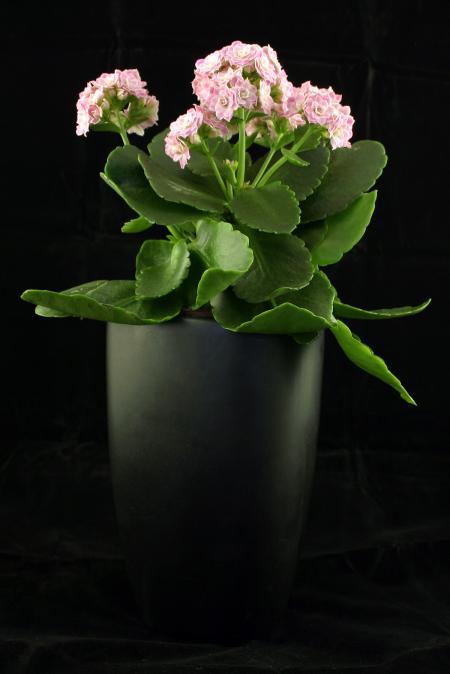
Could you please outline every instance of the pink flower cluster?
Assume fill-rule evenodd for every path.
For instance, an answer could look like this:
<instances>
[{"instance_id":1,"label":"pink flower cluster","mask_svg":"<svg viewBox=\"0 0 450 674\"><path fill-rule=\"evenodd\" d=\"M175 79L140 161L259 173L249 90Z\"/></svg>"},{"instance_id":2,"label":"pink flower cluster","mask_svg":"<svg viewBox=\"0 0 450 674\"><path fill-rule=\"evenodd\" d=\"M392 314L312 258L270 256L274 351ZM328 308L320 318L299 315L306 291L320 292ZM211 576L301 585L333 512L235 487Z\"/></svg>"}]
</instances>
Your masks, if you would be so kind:
<instances>
[{"instance_id":1,"label":"pink flower cluster","mask_svg":"<svg viewBox=\"0 0 450 674\"><path fill-rule=\"evenodd\" d=\"M286 106L286 116L294 129L297 124L297 117L303 118L307 122L321 125L327 128L331 146L334 149L338 147L349 147L354 120L350 113L350 107L341 105L342 96L335 93L331 87L326 88L319 88L306 81L299 87L293 87Z\"/></svg>"},{"instance_id":2,"label":"pink flower cluster","mask_svg":"<svg viewBox=\"0 0 450 674\"><path fill-rule=\"evenodd\" d=\"M145 129L157 123L159 103L157 99L150 95L137 69L129 69L121 70L117 69L112 73L104 73L95 80L90 81L80 94L77 103L77 135L86 135L91 125L95 125L100 122L108 122L120 128L119 115L122 115L122 121L127 132L143 135Z\"/></svg>"},{"instance_id":3,"label":"pink flower cluster","mask_svg":"<svg viewBox=\"0 0 450 674\"><path fill-rule=\"evenodd\" d=\"M246 125L246 134L275 135L274 119L285 118L292 130L308 122L321 124L327 128L332 147L348 146L352 133L353 119L350 114L350 107L340 105L341 97L330 89L320 89L306 82L299 87L294 86L281 66L276 53L269 45L263 46L236 41L198 60L195 65L195 75L192 85L200 104L193 107L171 124L169 133L166 137L166 153L184 168L190 158L189 145L200 142L200 126L205 136L221 136L227 138L237 132L236 116L238 109L244 109L250 115Z\"/></svg>"}]
</instances>

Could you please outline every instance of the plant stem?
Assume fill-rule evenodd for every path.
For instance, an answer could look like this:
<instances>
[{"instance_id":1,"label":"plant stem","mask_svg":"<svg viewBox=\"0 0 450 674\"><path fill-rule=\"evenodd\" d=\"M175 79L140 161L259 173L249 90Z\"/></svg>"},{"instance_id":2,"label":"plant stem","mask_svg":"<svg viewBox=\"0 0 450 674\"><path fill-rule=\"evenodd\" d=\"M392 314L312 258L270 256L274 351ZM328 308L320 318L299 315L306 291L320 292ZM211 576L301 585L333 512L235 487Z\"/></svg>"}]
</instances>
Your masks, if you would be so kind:
<instances>
[{"instance_id":1,"label":"plant stem","mask_svg":"<svg viewBox=\"0 0 450 674\"><path fill-rule=\"evenodd\" d=\"M123 142L124 146L129 145L129 141L126 130L125 129L123 124L123 120L120 112L118 112L117 117L119 129L119 132Z\"/></svg>"},{"instance_id":2,"label":"plant stem","mask_svg":"<svg viewBox=\"0 0 450 674\"><path fill-rule=\"evenodd\" d=\"M277 172L288 160L286 156L282 156L267 172L260 181L259 184L261 186L265 185L273 174ZM290 151L296 153L301 147L304 143L308 137L310 133L310 129L308 128L305 133L303 137L291 146Z\"/></svg>"},{"instance_id":3,"label":"plant stem","mask_svg":"<svg viewBox=\"0 0 450 674\"><path fill-rule=\"evenodd\" d=\"M233 188L232 184L228 181L227 182L227 192L229 201L232 201L234 195L233 192Z\"/></svg>"},{"instance_id":4,"label":"plant stem","mask_svg":"<svg viewBox=\"0 0 450 674\"><path fill-rule=\"evenodd\" d=\"M176 227L174 226L168 226L167 224L167 228L172 235L177 241L182 239L183 238L179 233Z\"/></svg>"},{"instance_id":5,"label":"plant stem","mask_svg":"<svg viewBox=\"0 0 450 674\"><path fill-rule=\"evenodd\" d=\"M205 141L201 139L201 144L204 151L213 170L215 176L224 195L227 200L228 198L227 189L214 159L210 152L208 147Z\"/></svg>"},{"instance_id":6,"label":"plant stem","mask_svg":"<svg viewBox=\"0 0 450 674\"><path fill-rule=\"evenodd\" d=\"M242 188L245 179L246 151L246 137L245 126L246 118L244 109L240 108L238 111L239 120L238 124L239 128L238 160L237 183L238 188Z\"/></svg>"},{"instance_id":7,"label":"plant stem","mask_svg":"<svg viewBox=\"0 0 450 674\"><path fill-rule=\"evenodd\" d=\"M256 187L263 176L266 170L276 151L274 148L271 148L267 155L254 180L252 183L252 187Z\"/></svg>"},{"instance_id":8,"label":"plant stem","mask_svg":"<svg viewBox=\"0 0 450 674\"><path fill-rule=\"evenodd\" d=\"M123 143L125 146L130 144L129 141L126 131L122 130L121 129L120 133Z\"/></svg>"}]
</instances>

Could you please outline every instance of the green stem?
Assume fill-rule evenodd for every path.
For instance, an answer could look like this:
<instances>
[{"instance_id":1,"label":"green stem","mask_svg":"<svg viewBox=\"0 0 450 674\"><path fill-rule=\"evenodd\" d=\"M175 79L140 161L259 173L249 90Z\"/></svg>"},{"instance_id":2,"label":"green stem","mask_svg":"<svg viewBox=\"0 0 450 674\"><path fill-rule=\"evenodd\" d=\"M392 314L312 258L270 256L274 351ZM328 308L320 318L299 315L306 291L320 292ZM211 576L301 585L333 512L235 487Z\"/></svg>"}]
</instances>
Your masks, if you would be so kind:
<instances>
[{"instance_id":1,"label":"green stem","mask_svg":"<svg viewBox=\"0 0 450 674\"><path fill-rule=\"evenodd\" d=\"M267 172L260 181L259 184L261 186L265 185L274 173L276 173L288 160L286 156L282 156ZM298 141L291 146L290 150L295 153L299 150L306 140L310 134L310 129L307 129L303 137Z\"/></svg>"},{"instance_id":2,"label":"green stem","mask_svg":"<svg viewBox=\"0 0 450 674\"><path fill-rule=\"evenodd\" d=\"M237 183L238 188L242 188L245 179L246 157L246 134L245 130L246 118L245 111L242 107L238 110L239 122L238 120L239 131L238 160Z\"/></svg>"},{"instance_id":3,"label":"green stem","mask_svg":"<svg viewBox=\"0 0 450 674\"><path fill-rule=\"evenodd\" d=\"M120 112L118 112L117 115L118 122L119 128L119 132L123 142L124 146L129 145L129 141L126 130L125 129L123 124L123 120Z\"/></svg>"},{"instance_id":4,"label":"green stem","mask_svg":"<svg viewBox=\"0 0 450 674\"><path fill-rule=\"evenodd\" d=\"M233 192L233 188L232 184L228 181L227 182L227 192L229 201L231 202L234 196Z\"/></svg>"},{"instance_id":5,"label":"green stem","mask_svg":"<svg viewBox=\"0 0 450 674\"><path fill-rule=\"evenodd\" d=\"M215 176L224 195L227 200L228 198L227 189L214 159L210 152L206 143L202 138L201 144L204 151L213 170Z\"/></svg>"},{"instance_id":6,"label":"green stem","mask_svg":"<svg viewBox=\"0 0 450 674\"><path fill-rule=\"evenodd\" d=\"M168 226L167 224L167 228L172 235L176 240L180 240L183 238L180 234L175 226Z\"/></svg>"},{"instance_id":7,"label":"green stem","mask_svg":"<svg viewBox=\"0 0 450 674\"><path fill-rule=\"evenodd\" d=\"M274 148L271 148L267 155L254 180L252 183L252 187L256 187L263 176L274 155L276 151Z\"/></svg>"}]
</instances>

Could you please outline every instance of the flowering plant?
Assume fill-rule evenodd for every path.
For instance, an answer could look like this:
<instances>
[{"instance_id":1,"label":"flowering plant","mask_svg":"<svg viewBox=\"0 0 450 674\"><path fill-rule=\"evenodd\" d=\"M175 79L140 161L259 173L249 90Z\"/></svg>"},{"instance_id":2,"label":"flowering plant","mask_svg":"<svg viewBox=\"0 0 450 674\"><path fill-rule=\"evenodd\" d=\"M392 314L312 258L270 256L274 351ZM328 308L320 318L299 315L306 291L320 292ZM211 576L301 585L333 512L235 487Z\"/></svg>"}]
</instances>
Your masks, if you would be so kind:
<instances>
[{"instance_id":1,"label":"flowering plant","mask_svg":"<svg viewBox=\"0 0 450 674\"><path fill-rule=\"evenodd\" d=\"M211 315L223 328L236 332L291 335L300 345L311 341L321 331L329 328L350 360L397 390L406 402L415 402L382 360L354 334L341 319L383 319L412 315L425 309L430 300L418 306L371 310L351 306L342 301L322 268L336 263L363 237L375 207L377 190L370 191L388 160L380 142L365 140L350 144L354 119L338 94L306 82L296 87L290 82L272 47L235 42L196 62L193 90L199 101L149 142L148 153L129 143L128 133L141 135L157 122L158 104L136 70L117 70L88 83L78 100L77 134L86 136L89 129L120 133L124 145L111 151L101 177L138 215L122 226L123 233L143 232L156 224L166 228L165 238L146 239L137 255L135 279L93 281L64 291L26 290L21 298L37 305L36 314L47 317L71 316L129 324L152 324L169 321L184 311ZM253 161L248 149L257 147L261 156Z\"/></svg>"}]
</instances>

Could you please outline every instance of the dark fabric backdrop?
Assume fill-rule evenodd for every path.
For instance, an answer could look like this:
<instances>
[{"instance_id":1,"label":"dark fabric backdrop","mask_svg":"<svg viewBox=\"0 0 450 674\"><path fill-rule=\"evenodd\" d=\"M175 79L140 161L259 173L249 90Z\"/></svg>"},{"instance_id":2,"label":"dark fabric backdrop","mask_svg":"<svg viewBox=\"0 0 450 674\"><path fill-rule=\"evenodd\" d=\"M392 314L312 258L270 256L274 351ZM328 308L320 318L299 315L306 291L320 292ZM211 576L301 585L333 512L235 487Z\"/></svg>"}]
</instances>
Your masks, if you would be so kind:
<instances>
[{"instance_id":1,"label":"dark fabric backdrop","mask_svg":"<svg viewBox=\"0 0 450 674\"><path fill-rule=\"evenodd\" d=\"M443 672L450 670L449 544L450 520L447 382L449 326L446 295L449 281L448 188L449 24L444 2L368 0L268 7L253 3L247 20L240 5L159 7L154 4L111 0L80 5L7 3L2 6L3 103L2 108L2 240L3 386L0 484L0 672L150 672L183 671L312 671ZM353 324L354 330L382 356L418 402L417 409L406 405L397 394L351 365L330 338L326 344L326 364L318 462L310 515L283 644L254 643L240 649L174 644L151 637L142 625L128 588L115 526L108 465L105 404L104 325L88 321L40 319L17 297L25 287L62 289L96 278L132 278L135 255L144 236L128 237L119 233L129 211L97 176L116 140L111 135L90 133L87 139L75 136L75 101L86 81L114 68L137 67L161 103L160 130L192 104L191 83L194 60L235 39L273 45L293 82L308 80L340 92L356 118L355 139L371 138L384 142L390 161L380 182L376 213L364 239L330 274L346 302L370 308L416 304L432 296L432 305L420 316L392 321Z\"/></svg>"}]
</instances>

